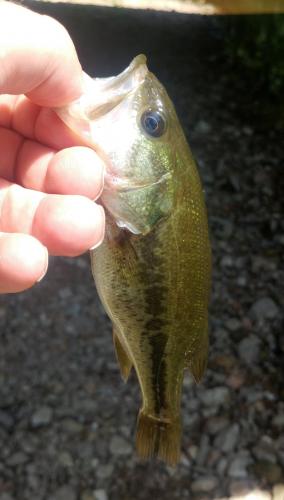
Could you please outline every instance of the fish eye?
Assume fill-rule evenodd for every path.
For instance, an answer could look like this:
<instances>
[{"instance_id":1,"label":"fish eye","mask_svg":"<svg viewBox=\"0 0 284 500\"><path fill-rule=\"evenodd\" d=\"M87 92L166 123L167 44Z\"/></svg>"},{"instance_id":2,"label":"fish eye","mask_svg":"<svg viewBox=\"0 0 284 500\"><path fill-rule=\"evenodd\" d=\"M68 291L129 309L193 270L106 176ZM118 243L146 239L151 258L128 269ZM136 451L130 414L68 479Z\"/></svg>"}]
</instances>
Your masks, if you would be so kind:
<instances>
[{"instance_id":1,"label":"fish eye","mask_svg":"<svg viewBox=\"0 0 284 500\"><path fill-rule=\"evenodd\" d=\"M141 124L145 132L152 137L153 137L157 138L162 136L165 131L166 125L166 124L165 120L163 116L159 111L147 110L142 114L141 119Z\"/></svg>"}]
</instances>

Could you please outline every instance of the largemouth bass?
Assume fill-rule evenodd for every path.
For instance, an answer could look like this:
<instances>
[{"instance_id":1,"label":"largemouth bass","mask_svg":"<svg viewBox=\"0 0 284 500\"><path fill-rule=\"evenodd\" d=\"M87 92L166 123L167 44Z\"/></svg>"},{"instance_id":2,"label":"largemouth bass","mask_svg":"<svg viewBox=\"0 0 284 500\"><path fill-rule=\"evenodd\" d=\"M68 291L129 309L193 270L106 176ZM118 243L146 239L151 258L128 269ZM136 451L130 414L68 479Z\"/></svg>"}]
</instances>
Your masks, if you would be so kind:
<instances>
[{"instance_id":1,"label":"largemouth bass","mask_svg":"<svg viewBox=\"0 0 284 500\"><path fill-rule=\"evenodd\" d=\"M114 343L123 378L127 381L132 365L135 369L142 393L142 406L138 416L136 440L138 453L143 458L155 456L173 465L179 461L181 428L180 417L180 403L184 369L188 367L196 381L200 380L206 366L208 349L208 307L211 260L206 211L202 189L196 166L172 103L164 88L146 66L146 57L141 55L134 59L128 68L118 76L104 79L86 79L85 93L78 101L58 111L61 118L105 159L107 168L101 201L106 211L106 232L104 241L100 247L91 252L92 269L99 295L113 324Z\"/></svg>"}]
</instances>

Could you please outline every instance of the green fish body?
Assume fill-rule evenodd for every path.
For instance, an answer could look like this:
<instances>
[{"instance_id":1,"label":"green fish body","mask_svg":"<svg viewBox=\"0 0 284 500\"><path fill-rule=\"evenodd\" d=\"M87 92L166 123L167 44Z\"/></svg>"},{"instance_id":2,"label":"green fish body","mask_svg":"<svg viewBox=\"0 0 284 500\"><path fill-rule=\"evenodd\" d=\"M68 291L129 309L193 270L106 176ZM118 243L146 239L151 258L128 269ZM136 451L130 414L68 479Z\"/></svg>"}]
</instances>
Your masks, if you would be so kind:
<instances>
[{"instance_id":1,"label":"green fish body","mask_svg":"<svg viewBox=\"0 0 284 500\"><path fill-rule=\"evenodd\" d=\"M114 343L123 378L127 379L133 365L142 391L142 406L138 416L136 440L138 453L143 458L156 456L172 465L178 463L180 451L180 403L184 369L188 367L196 381L200 380L206 366L208 351L208 306L211 272L211 256L206 211L202 189L196 166L173 106L164 88L147 68L145 56L138 56L122 74L113 78L92 80L83 99L58 113L65 122L84 137L107 161L105 188L100 199L106 210L106 233L104 241L100 247L91 252L92 269L99 295L114 326Z\"/></svg>"}]
</instances>

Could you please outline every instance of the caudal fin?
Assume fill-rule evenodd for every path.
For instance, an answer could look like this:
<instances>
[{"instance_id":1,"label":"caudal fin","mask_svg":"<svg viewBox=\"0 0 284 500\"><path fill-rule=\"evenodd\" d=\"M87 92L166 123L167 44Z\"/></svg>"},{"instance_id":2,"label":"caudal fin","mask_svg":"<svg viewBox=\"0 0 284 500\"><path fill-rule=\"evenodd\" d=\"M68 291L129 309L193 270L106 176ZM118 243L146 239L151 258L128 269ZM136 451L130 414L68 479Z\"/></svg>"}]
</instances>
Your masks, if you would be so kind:
<instances>
[{"instance_id":1,"label":"caudal fin","mask_svg":"<svg viewBox=\"0 0 284 500\"><path fill-rule=\"evenodd\" d=\"M180 456L180 449L181 427L180 418L177 418L172 421L170 420L164 420L147 415L140 409L137 422L136 445L137 451L139 456L144 459L156 457L164 461L168 464L173 466L178 463Z\"/></svg>"}]
</instances>

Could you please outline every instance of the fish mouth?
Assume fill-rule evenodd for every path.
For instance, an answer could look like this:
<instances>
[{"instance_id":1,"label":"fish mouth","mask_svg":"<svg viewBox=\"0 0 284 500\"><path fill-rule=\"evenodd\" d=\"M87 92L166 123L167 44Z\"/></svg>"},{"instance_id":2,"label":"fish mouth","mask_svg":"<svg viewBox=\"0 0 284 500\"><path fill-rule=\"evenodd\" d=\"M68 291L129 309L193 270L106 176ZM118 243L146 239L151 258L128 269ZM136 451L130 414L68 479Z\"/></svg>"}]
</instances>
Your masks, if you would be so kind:
<instances>
[{"instance_id":1,"label":"fish mouth","mask_svg":"<svg viewBox=\"0 0 284 500\"><path fill-rule=\"evenodd\" d=\"M146 76L149 71L146 64L147 60L145 55L141 54L134 58L128 67L123 72L116 76L107 78L99 78L93 80L93 85L92 92L96 91L95 98L90 106L85 108L86 116L88 120L93 121L108 113L125 99L129 95L134 92L144 81Z\"/></svg>"},{"instance_id":2,"label":"fish mouth","mask_svg":"<svg viewBox=\"0 0 284 500\"><path fill-rule=\"evenodd\" d=\"M140 54L133 59L128 67L118 75L106 78L92 78L85 73L83 76L83 93L80 98L67 106L55 109L55 111L64 123L76 133L87 141L87 144L97 147L92 136L90 123L102 117L108 113L124 100L127 96L134 92L144 81L149 71L146 63L147 61L145 54Z\"/></svg>"},{"instance_id":3,"label":"fish mouth","mask_svg":"<svg viewBox=\"0 0 284 500\"><path fill-rule=\"evenodd\" d=\"M148 71L147 64L147 59L144 54L140 54L134 58L126 69L125 69L118 75L105 78L97 78L93 79L93 80L101 91L102 92L114 91L114 90L122 93L126 92L128 93L136 89L137 85L142 84Z\"/></svg>"}]
</instances>

